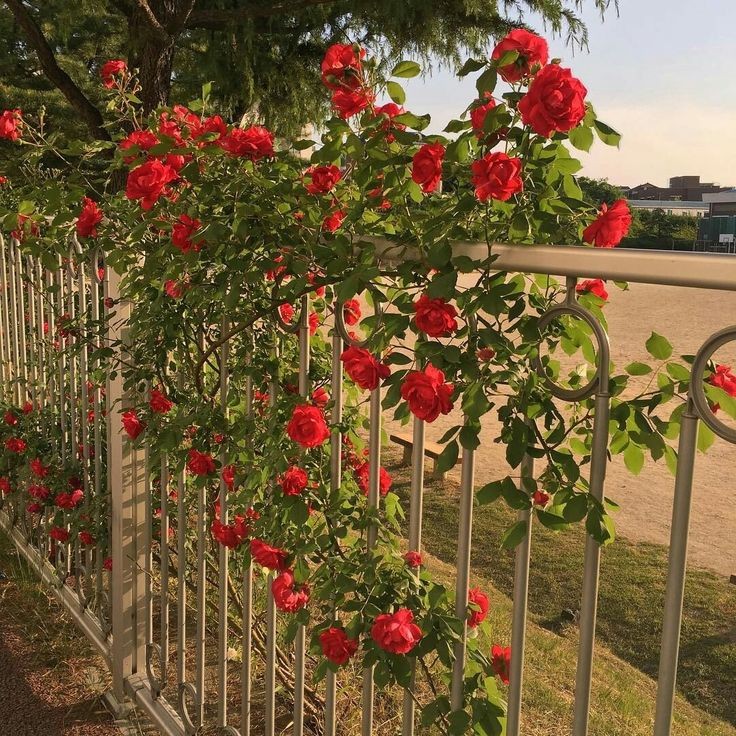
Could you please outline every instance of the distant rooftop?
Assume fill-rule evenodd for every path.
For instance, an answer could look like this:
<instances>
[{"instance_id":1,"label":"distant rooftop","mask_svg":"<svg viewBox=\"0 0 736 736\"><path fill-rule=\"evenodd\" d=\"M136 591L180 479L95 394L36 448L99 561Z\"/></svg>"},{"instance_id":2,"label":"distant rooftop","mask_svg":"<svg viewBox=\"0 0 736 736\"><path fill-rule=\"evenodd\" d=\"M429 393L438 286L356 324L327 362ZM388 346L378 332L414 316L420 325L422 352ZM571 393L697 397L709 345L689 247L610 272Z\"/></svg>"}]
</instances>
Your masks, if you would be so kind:
<instances>
[{"instance_id":1,"label":"distant rooftop","mask_svg":"<svg viewBox=\"0 0 736 736\"><path fill-rule=\"evenodd\" d=\"M691 209L705 212L708 211L708 203L701 201L669 200L637 200L628 199L628 204L634 208L655 209L659 208L664 209Z\"/></svg>"}]
</instances>

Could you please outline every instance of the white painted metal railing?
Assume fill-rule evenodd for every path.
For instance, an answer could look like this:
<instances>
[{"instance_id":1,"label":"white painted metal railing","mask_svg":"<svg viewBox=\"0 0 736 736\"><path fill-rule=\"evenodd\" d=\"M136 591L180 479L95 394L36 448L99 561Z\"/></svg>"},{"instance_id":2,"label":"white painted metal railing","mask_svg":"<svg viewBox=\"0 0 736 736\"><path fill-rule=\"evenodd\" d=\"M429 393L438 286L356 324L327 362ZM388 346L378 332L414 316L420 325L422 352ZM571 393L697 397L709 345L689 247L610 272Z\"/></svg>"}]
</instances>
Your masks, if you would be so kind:
<instances>
[{"instance_id":1,"label":"white painted metal railing","mask_svg":"<svg viewBox=\"0 0 736 736\"><path fill-rule=\"evenodd\" d=\"M80 457L86 498L97 525L109 524L110 551L83 547L77 539L58 544L49 538L47 518L34 519L20 503L6 501L0 511L0 523L30 564L48 581L79 627L110 663L116 701L134 700L167 736L189 736L208 725L234 736L319 733L328 736L345 733L337 717L341 676L328 672L323 690L312 689L308 681L306 631L300 626L292 652L280 648L280 624L272 596L259 597L263 587L254 583L253 566L235 567L225 546L213 552L208 533L210 517L202 485L190 490L183 470L173 477L164 455L155 478L147 476L148 452L132 448L120 431L127 400L121 370L108 371L104 397L98 389L88 390L87 381L105 362L95 352L64 350L64 342L54 345L61 319L84 333L92 347L125 344L129 305L119 302L119 277L108 268L100 281L98 257L82 263L73 248L68 261L48 271L38 260L22 256L18 242L0 241L0 359L3 396L20 407L27 399L47 410L41 417L60 456ZM498 245L492 247L497 270L564 276L567 280L567 298L542 318L540 328L565 313L587 321L597 341L597 373L588 385L576 391L550 386L556 397L569 402L594 397L595 418L589 482L592 496L602 500L608 456L608 338L597 320L576 302L575 285L578 276L736 291L736 258L731 256L630 250L616 251L557 246ZM729 442L736 442L736 432L713 415L704 393L702 377L713 351L736 338L736 327L727 328L705 341L693 365L691 387L680 435L654 736L670 736L675 689L697 427L701 421ZM586 546L572 736L588 734L600 558L599 545L589 537ZM519 512L529 531L516 551L507 734L520 735L532 521L531 511ZM463 451L457 565L457 617L466 618L474 495L474 452ZM330 488L339 489L342 473L340 423L343 411L341 352L352 340L343 322L341 305L335 304L336 328L332 332L332 450ZM409 518L409 548L421 549L425 426L415 419ZM369 506L379 505L382 398L379 387L370 396ZM298 393L308 397L310 344L307 296L294 327L281 326L296 335L300 349ZM370 668L363 674L361 735L374 733L374 687ZM456 644L451 696L453 708L462 706L466 635ZM403 697L401 736L415 733L415 702L409 691ZM223 411L227 411L229 343L222 344L220 388ZM486 244L457 244L457 252L480 260L489 256ZM220 487L219 520L227 524L229 513L224 479ZM401 256L390 243L373 242L384 259ZM106 323L99 319L106 299L116 304L114 318ZM534 477L533 459L527 455L521 465L521 479ZM237 640L242 648L240 668L234 666L232 649ZM194 547L189 549L184 529L194 523ZM247 414L254 412L252 384L248 380ZM269 390L272 404L280 387L275 378ZM169 525L176 527L176 544L169 543ZM375 528L368 533L368 548L376 541ZM231 700L241 702L237 713Z\"/></svg>"}]
</instances>

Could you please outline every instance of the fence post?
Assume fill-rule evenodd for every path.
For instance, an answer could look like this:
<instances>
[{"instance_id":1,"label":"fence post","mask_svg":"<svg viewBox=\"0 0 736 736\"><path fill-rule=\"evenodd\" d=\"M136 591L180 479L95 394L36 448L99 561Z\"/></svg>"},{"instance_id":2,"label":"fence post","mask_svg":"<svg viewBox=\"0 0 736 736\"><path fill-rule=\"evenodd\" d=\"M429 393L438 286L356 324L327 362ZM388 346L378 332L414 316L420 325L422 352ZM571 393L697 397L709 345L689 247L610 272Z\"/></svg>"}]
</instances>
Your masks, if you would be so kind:
<instances>
[{"instance_id":1,"label":"fence post","mask_svg":"<svg viewBox=\"0 0 736 736\"><path fill-rule=\"evenodd\" d=\"M125 410L124 384L121 360L124 354L130 308L128 303L120 301L119 283L121 278L111 267L105 267L105 291L106 303L114 302L114 311L109 318L106 331L107 345L114 347L115 355L106 380L107 414L107 433L108 489L110 494L112 571L111 580L113 696L118 707L122 707L125 700L125 679L136 672L136 667L144 666L144 660L138 660L137 609L136 563L137 559L135 497L136 486L134 482L135 456L122 432L122 415Z\"/></svg>"}]
</instances>

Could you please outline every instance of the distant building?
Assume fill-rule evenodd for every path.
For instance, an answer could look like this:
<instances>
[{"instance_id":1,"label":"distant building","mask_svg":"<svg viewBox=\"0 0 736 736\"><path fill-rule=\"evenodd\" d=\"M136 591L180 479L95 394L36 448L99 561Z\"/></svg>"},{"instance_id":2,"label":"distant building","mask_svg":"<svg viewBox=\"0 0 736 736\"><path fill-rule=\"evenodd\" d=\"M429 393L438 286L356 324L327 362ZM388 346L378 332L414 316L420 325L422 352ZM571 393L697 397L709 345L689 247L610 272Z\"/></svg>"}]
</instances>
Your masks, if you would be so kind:
<instances>
[{"instance_id":1,"label":"distant building","mask_svg":"<svg viewBox=\"0 0 736 736\"><path fill-rule=\"evenodd\" d=\"M704 194L704 199L709 208L707 214L699 221L696 250L736 253L736 188L716 193Z\"/></svg>"},{"instance_id":2,"label":"distant building","mask_svg":"<svg viewBox=\"0 0 736 736\"><path fill-rule=\"evenodd\" d=\"M703 194L727 191L729 187L722 187L718 184L701 182L699 176L679 176L670 178L668 187L659 187L649 182L633 187L627 191L627 197L632 200L659 200L666 201L677 200L695 202L703 202Z\"/></svg>"},{"instance_id":3,"label":"distant building","mask_svg":"<svg viewBox=\"0 0 736 736\"><path fill-rule=\"evenodd\" d=\"M662 209L666 214L673 215L689 215L697 217L702 217L709 211L709 207L708 203L700 201L666 200L628 199L628 203L631 209L653 210Z\"/></svg>"}]
</instances>

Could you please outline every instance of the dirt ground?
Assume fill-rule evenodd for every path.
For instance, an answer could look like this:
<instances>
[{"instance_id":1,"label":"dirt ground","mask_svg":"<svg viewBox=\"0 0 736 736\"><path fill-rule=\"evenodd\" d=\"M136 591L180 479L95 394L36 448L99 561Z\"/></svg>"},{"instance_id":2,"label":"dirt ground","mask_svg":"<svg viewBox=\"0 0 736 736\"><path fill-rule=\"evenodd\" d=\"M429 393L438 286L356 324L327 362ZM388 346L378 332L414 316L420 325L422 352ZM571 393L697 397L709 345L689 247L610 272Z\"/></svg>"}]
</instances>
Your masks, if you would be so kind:
<instances>
[{"instance_id":1,"label":"dirt ground","mask_svg":"<svg viewBox=\"0 0 736 736\"><path fill-rule=\"evenodd\" d=\"M712 333L736 322L736 293L651 285L632 284L629 291L623 292L610 284L610 302L605 308L608 320L612 359L619 370L632 361L652 362L646 351L645 342L653 330L669 338L677 354L694 354ZM736 447L718 439L706 455L699 454L696 461L689 550L689 563L727 575L736 574L736 505L733 500L736 489L733 478L736 467ZM669 544L674 479L662 461L655 463L648 459L640 476L632 476L623 464L623 457L618 455L608 469L605 494L622 506L616 516L617 532L633 540ZM498 425L488 421L483 432L483 442L476 454L476 486L505 476L508 472L503 447L490 441L497 435ZM436 441L450 427L458 423L459 412L441 417L427 428L427 439ZM736 369L736 345L731 344L717 353L716 359L722 362L730 361ZM459 476L459 466L453 472Z\"/></svg>"}]
</instances>

